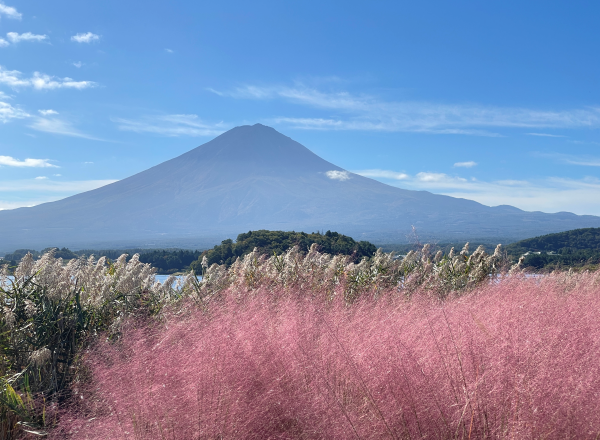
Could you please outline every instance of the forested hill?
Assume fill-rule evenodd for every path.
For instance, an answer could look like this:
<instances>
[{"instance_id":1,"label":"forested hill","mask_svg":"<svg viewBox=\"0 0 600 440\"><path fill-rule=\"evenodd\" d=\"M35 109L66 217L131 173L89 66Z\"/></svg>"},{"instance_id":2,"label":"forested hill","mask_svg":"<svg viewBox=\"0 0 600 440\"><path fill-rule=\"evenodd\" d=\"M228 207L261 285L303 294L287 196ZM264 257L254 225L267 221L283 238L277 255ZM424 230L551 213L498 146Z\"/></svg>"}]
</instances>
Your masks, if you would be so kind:
<instances>
[{"instance_id":1,"label":"forested hill","mask_svg":"<svg viewBox=\"0 0 600 440\"><path fill-rule=\"evenodd\" d=\"M376 247L368 241L357 242L350 237L334 232L328 231L324 234L319 233L289 232L279 231L257 230L239 234L235 242L230 239L224 241L210 250L203 252L197 262L193 263L191 267L197 273L201 273L201 260L205 255L210 266L215 263L230 265L238 258L252 252L254 248L258 248L259 252L270 256L274 254L280 255L293 246L298 246L305 254L313 243L318 244L321 252L332 254L354 255L357 262L363 257L371 257L376 251Z\"/></svg>"},{"instance_id":2,"label":"forested hill","mask_svg":"<svg viewBox=\"0 0 600 440\"><path fill-rule=\"evenodd\" d=\"M577 229L564 232L545 235L528 239L522 240L507 246L507 251L512 254L531 252L558 252L565 249L578 250L595 250L600 251L600 228L586 228L582 229Z\"/></svg>"},{"instance_id":3,"label":"forested hill","mask_svg":"<svg viewBox=\"0 0 600 440\"><path fill-rule=\"evenodd\" d=\"M588 268L592 269L598 266L600 262L600 228L585 228L531 238L511 244L506 247L507 253L515 260L522 255L526 255L524 266L538 270L548 270L572 268Z\"/></svg>"}]
</instances>

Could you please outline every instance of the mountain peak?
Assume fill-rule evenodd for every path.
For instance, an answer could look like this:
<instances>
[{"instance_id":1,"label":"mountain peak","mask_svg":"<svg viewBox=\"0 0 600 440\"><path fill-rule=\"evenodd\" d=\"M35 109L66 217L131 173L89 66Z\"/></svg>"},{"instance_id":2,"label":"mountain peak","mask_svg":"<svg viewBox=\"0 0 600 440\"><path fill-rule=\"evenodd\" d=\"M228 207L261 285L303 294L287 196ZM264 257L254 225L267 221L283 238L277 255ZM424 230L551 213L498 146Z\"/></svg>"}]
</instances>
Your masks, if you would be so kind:
<instances>
[{"instance_id":1,"label":"mountain peak","mask_svg":"<svg viewBox=\"0 0 600 440\"><path fill-rule=\"evenodd\" d=\"M531 213L508 207L489 208L473 201L394 187L351 173L330 173L342 169L321 158L296 141L263 124L235 127L212 140L180 156L112 184L58 201L28 208L0 211L1 250L31 247L40 249L48 246L93 247L160 242L163 247L192 246L190 240L205 240L235 236L241 231L264 229L308 231L334 229L361 239L376 239L399 243L415 224L423 236L451 239L489 237L512 237L519 238L570 229L600 226L600 217Z\"/></svg>"},{"instance_id":2,"label":"mountain peak","mask_svg":"<svg viewBox=\"0 0 600 440\"><path fill-rule=\"evenodd\" d=\"M305 172L309 170L316 172L325 172L331 170L340 170L340 168L324 160L299 143L282 134L272 127L258 123L253 125L243 125L231 129L212 140L181 156L177 160L226 163L228 167L237 168L269 168L269 174L279 169L282 173L293 172Z\"/></svg>"}]
</instances>

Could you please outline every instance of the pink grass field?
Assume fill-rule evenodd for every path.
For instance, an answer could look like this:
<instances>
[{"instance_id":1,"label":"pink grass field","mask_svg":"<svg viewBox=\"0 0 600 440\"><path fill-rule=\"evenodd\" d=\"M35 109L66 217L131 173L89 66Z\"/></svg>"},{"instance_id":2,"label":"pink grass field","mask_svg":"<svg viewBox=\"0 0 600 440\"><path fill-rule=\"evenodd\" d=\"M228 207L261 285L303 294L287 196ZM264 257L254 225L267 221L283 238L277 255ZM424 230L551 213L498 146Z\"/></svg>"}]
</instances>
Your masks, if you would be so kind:
<instances>
[{"instance_id":1,"label":"pink grass field","mask_svg":"<svg viewBox=\"0 0 600 440\"><path fill-rule=\"evenodd\" d=\"M85 356L93 379L88 383L79 385L70 411L65 412L51 437L83 439L455 439L600 439L600 283L598 274L588 274L566 281L566 277L550 276L542 280L512 279L442 303L423 294L408 300L389 295L347 306L339 302L328 303L299 292L277 298L261 289L244 296L226 295L206 313L189 304L184 314L168 313L166 322L126 329L121 344L102 343Z\"/></svg>"}]
</instances>

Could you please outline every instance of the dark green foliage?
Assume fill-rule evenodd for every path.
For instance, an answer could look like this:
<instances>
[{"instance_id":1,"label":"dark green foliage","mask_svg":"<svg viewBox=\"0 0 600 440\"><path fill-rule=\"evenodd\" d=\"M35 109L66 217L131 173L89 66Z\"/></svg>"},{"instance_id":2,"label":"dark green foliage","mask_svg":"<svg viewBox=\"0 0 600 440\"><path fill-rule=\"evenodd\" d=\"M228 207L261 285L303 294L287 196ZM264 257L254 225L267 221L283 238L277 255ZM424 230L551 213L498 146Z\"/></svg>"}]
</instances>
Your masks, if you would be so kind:
<instances>
[{"instance_id":1,"label":"dark green foliage","mask_svg":"<svg viewBox=\"0 0 600 440\"><path fill-rule=\"evenodd\" d=\"M148 263L152 266L158 269L158 272L168 274L183 271L199 258L202 252L198 251L179 250L175 251L158 250L156 251L148 252L140 255L140 262L144 263Z\"/></svg>"},{"instance_id":2,"label":"dark green foliage","mask_svg":"<svg viewBox=\"0 0 600 440\"><path fill-rule=\"evenodd\" d=\"M531 238L508 245L506 249L509 255L514 259L526 254L524 266L536 269L558 269L568 267L581 267L600 264L600 228L585 228Z\"/></svg>"},{"instance_id":3,"label":"dark green foliage","mask_svg":"<svg viewBox=\"0 0 600 440\"><path fill-rule=\"evenodd\" d=\"M563 249L582 250L595 250L600 252L600 228L587 228L583 229L577 229L569 231L541 236L523 240L507 246L507 250L511 253L521 253L538 251L549 252L549 251L558 252Z\"/></svg>"},{"instance_id":4,"label":"dark green foliage","mask_svg":"<svg viewBox=\"0 0 600 440\"><path fill-rule=\"evenodd\" d=\"M550 270L568 268L575 268L600 265L600 251L588 250L574 250L566 248L554 254L549 254L545 252L527 254L523 266L537 269L545 269Z\"/></svg>"},{"instance_id":5,"label":"dark green foliage","mask_svg":"<svg viewBox=\"0 0 600 440\"><path fill-rule=\"evenodd\" d=\"M159 274L170 274L187 270L192 262L196 261L200 255L202 251L195 251L176 249L160 249L156 250L142 249L98 250L85 249L85 250L72 251L66 248L56 248L55 256L64 260L68 260L93 255L97 258L105 257L111 260L115 260L120 256L125 253L129 255L128 262L135 253L140 254L140 262L150 264L155 268ZM35 259L53 248L47 248L40 252L34 250L22 249L18 250L0 259L0 266L7 263L12 269L29 251Z\"/></svg>"},{"instance_id":6,"label":"dark green foliage","mask_svg":"<svg viewBox=\"0 0 600 440\"><path fill-rule=\"evenodd\" d=\"M383 244L378 246L384 253L394 252L394 254L406 255L410 251L420 251L424 245L420 243L416 243L414 244ZM452 242L450 243L446 242L434 244L430 242L430 251L434 253L440 250L445 254L448 254L453 247L456 253L461 250L468 241L462 241L460 242ZM474 241L469 241L470 250L476 250L481 244L489 252L493 252L498 244L503 244L501 240L495 241L491 240L485 241L478 240Z\"/></svg>"},{"instance_id":7,"label":"dark green foliage","mask_svg":"<svg viewBox=\"0 0 600 440\"><path fill-rule=\"evenodd\" d=\"M224 264L229 266L235 262L236 258L241 257L251 252L256 247L260 253L270 256L274 254L281 255L293 246L298 246L305 254L313 243L319 244L320 253L354 255L355 261L359 261L363 257L371 257L377 250L374 245L366 241L357 242L350 237L334 232L328 231L324 234L299 232L258 230L239 234L235 243L230 239L225 240L211 250L205 251L191 267L197 273L201 273L201 259L206 256L209 266L213 264Z\"/></svg>"},{"instance_id":8,"label":"dark green foliage","mask_svg":"<svg viewBox=\"0 0 600 440\"><path fill-rule=\"evenodd\" d=\"M19 262L27 253L31 253L34 258L40 257L41 253L35 250L27 249L19 249L10 254L7 254L2 258L7 261L13 260L17 262Z\"/></svg>"}]
</instances>

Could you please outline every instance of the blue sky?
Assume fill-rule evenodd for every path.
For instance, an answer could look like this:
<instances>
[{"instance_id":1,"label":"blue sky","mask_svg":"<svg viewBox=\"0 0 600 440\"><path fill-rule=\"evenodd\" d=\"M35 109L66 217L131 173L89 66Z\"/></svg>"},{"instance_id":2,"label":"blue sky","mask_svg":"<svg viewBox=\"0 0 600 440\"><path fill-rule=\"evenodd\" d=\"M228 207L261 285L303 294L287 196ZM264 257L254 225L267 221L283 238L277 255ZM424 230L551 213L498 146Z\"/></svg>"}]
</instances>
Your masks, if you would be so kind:
<instances>
[{"instance_id":1,"label":"blue sky","mask_svg":"<svg viewBox=\"0 0 600 440\"><path fill-rule=\"evenodd\" d=\"M413 2L231 1L209 2L105 1L100 2L0 0L0 210L52 201L126 177L189 150L238 125L260 123L270 125L339 166L395 186L469 198L488 205L510 204L523 209L600 215L600 57L599 2L589 1L427 1Z\"/></svg>"}]
</instances>

